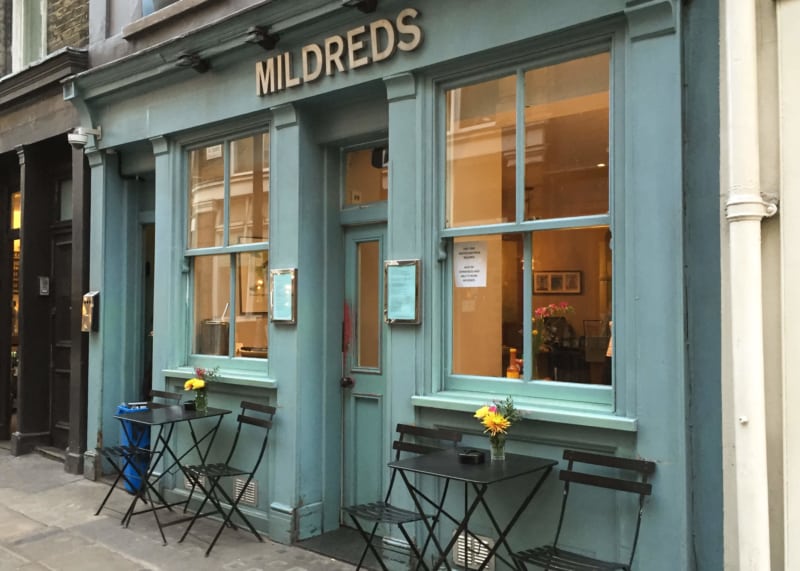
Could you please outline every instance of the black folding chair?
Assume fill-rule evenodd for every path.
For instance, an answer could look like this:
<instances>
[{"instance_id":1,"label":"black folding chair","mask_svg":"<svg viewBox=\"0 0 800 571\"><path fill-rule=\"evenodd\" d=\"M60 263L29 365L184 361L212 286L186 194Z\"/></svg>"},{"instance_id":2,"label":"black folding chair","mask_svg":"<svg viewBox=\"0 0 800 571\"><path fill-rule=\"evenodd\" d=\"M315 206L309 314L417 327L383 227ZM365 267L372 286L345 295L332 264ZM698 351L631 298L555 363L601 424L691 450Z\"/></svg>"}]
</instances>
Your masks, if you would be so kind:
<instances>
[{"instance_id":1,"label":"black folding chair","mask_svg":"<svg viewBox=\"0 0 800 571\"><path fill-rule=\"evenodd\" d=\"M384 571L389 571L373 543L380 525L397 525L417 559L418 564L423 561L423 554L427 546L427 542L419 550L404 525L422 520L424 516L417 511L400 508L390 503L391 496L397 473L393 469L388 488L383 501L374 502L345 507L343 509L351 518L355 526L365 541L366 545L357 565L357 569L361 568L368 552L371 551ZM403 424L397 424L398 439L393 442L395 453L395 460L401 460L401 453L424 454L440 451L447 445L455 447L461 440L461 433L452 430L429 428ZM437 515L428 527L432 529L443 507L415 488L415 494L437 509ZM371 522L373 526L369 532L361 525L360 520ZM442 496L446 497L446 488Z\"/></svg>"},{"instance_id":2,"label":"black folding chair","mask_svg":"<svg viewBox=\"0 0 800 571\"><path fill-rule=\"evenodd\" d=\"M238 505L252 481L265 453L273 418L276 411L274 407L246 401L242 401L236 432L226 462L210 464L201 464L184 467L184 475L200 488L205 496L179 541L183 542L198 518L218 514L223 515L223 520L205 553L207 558L225 527L239 528L230 520L235 512L259 541L264 542L262 537L240 509ZM243 428L247 426L250 433L258 431L262 434L260 448L250 468L235 467L232 463ZM233 498L220 484L220 479L246 476L238 494ZM214 509L203 514L203 509L209 502ZM245 441L254 442L253 438L249 435Z\"/></svg>"},{"instance_id":3,"label":"black folding chair","mask_svg":"<svg viewBox=\"0 0 800 571\"><path fill-rule=\"evenodd\" d=\"M102 447L97 448L98 455L108 461L116 475L115 479L95 514L99 515L109 498L120 482L124 483L126 488L132 493L137 493L144 485L143 481L150 458L150 431L138 430L134 432L126 432L127 438L127 443L114 446ZM140 404L150 408L155 408L180 404L182 394L158 390L151 390L149 401L135 404ZM139 481L130 478L135 475Z\"/></svg>"},{"instance_id":4,"label":"black folding chair","mask_svg":"<svg viewBox=\"0 0 800 571\"><path fill-rule=\"evenodd\" d=\"M556 571L592 571L631 570L642 520L645 498L651 494L652 486L647 480L655 472L655 463L650 461L624 458L613 456L569 450L565 450L563 458L568 461L568 467L560 472L560 478L564 483L561 509L554 543L517 552L512 555L519 569L524 570L528 564L544 569ZM563 549L559 545L571 483L597 487L639 495L637 518L630 557L627 563L597 559ZM586 464L618 470L614 475L603 475L574 470L574 463ZM624 471L628 473L627 477L618 477L619 471Z\"/></svg>"}]
</instances>

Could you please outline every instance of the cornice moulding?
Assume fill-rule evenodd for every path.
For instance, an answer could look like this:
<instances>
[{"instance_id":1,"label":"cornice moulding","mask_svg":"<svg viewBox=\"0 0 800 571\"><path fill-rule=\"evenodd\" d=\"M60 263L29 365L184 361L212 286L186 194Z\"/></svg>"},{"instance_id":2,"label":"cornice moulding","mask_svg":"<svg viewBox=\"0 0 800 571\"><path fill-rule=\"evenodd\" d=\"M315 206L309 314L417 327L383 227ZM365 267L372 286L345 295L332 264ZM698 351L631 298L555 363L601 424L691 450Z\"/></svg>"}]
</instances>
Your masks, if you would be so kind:
<instances>
[{"instance_id":1,"label":"cornice moulding","mask_svg":"<svg viewBox=\"0 0 800 571\"><path fill-rule=\"evenodd\" d=\"M88 66L88 54L86 50L66 47L52 54L43 60L19 72L0 79L0 108L8 106L28 97L49 87L57 87L63 79L86 70Z\"/></svg>"}]
</instances>

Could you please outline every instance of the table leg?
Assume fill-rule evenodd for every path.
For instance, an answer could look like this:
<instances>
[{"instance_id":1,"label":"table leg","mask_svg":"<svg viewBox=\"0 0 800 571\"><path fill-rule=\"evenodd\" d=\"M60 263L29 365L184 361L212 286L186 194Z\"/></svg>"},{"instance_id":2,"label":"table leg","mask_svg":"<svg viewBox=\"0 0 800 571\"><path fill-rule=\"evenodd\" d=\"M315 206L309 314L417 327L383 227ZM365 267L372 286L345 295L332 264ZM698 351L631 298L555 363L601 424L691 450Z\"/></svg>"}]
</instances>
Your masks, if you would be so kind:
<instances>
[{"instance_id":1,"label":"table leg","mask_svg":"<svg viewBox=\"0 0 800 571\"><path fill-rule=\"evenodd\" d=\"M552 470L552 466L548 466L543 472L541 476L535 483L526 497L507 524L502 530L484 498L486 486L482 486L482 489L476 499L480 498L480 502L483 506L498 535L497 541L490 549L483 564L477 570L482 571L492 556L496 555L513 568L516 566L510 563L503 557L497 554L500 546L503 545L511 557L513 552L506 539L508 534L516 522L530 503Z\"/></svg>"},{"instance_id":2,"label":"table leg","mask_svg":"<svg viewBox=\"0 0 800 571\"><path fill-rule=\"evenodd\" d=\"M418 513L422 516L422 520L427 530L427 536L422 551L417 550L410 538L406 538L418 559L417 570L421 564L426 569L430 569L424 561L424 552L428 544L431 539L439 552L439 559L443 560L448 570L452 569L447 562L446 558L446 554L443 550L439 541L435 533L435 524L443 511L444 496L439 504L437 513L434 517L431 523L425 515L425 511L419 500L417 488L412 485L404 471L400 470L400 474L416 508ZM434 568L440 564L438 560L434 563Z\"/></svg>"},{"instance_id":3,"label":"table leg","mask_svg":"<svg viewBox=\"0 0 800 571\"><path fill-rule=\"evenodd\" d=\"M193 443L192 449L197 450L201 465L205 467L207 457L212 447L222 420L222 416L219 416L216 425L210 429L198 440L192 421L188 422ZM192 486L187 499L185 503L183 512L186 513L197 486L197 482L195 478L190 478L192 482ZM200 448L200 444L210 435L212 435L204 453ZM182 469L185 477L188 475L186 471Z\"/></svg>"}]
</instances>

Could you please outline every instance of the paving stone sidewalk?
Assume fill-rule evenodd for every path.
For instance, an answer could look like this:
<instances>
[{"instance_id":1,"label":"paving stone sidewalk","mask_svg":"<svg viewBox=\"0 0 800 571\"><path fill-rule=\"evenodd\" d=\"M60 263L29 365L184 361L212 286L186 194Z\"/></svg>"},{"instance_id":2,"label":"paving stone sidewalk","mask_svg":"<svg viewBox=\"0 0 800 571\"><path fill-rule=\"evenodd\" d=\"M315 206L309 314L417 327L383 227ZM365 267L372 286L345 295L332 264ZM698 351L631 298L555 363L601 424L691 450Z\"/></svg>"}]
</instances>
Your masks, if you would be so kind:
<instances>
[{"instance_id":1,"label":"paving stone sidewalk","mask_svg":"<svg viewBox=\"0 0 800 571\"><path fill-rule=\"evenodd\" d=\"M177 543L184 527L179 525L165 529L168 545L164 546L153 519L147 514L134 518L127 530L119 524L130 498L123 492L115 492L100 516L93 515L108 489L107 485L64 472L61 464L34 453L14 458L0 445L0 571L16 570L37 571L41 570L78 571L191 570L195 571L220 570L351 571L354 566L309 551L272 542L267 539L261 544L249 532L225 530L210 556L204 557L205 546L216 529L213 521L198 521L184 543Z\"/></svg>"}]
</instances>

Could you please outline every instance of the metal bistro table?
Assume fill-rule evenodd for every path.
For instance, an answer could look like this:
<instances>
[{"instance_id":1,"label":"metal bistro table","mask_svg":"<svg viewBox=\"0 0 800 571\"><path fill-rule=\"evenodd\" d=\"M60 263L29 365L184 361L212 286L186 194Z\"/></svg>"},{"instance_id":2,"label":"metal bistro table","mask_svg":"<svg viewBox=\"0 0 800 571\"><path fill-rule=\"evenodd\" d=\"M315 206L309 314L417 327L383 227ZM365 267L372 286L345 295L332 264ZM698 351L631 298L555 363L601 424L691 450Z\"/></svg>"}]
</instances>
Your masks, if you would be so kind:
<instances>
[{"instance_id":1,"label":"metal bistro table","mask_svg":"<svg viewBox=\"0 0 800 571\"><path fill-rule=\"evenodd\" d=\"M505 539L525 509L530 503L557 462L549 459L506 453L504 461L491 462L487 451L485 463L479 464L466 464L459 461L459 449L448 449L443 451L390 462L387 466L399 472L420 514L425 513L419 496L409 478L409 474L423 474L449 481L459 481L464 483L464 516L461 520L444 510L446 498L442 497L438 503L439 508L431 523L427 518L423 518L428 534L424 545L428 545L435 532L434 527L442 514L458 525L451 540L440 552L439 559L435 561L432 568L436 569L442 564L452 569L447 559L463 532L469 535L468 527L470 519L478 507L482 506L498 535L496 543L489 549L483 562L478 569L483 569L494 554L513 568L514 564L497 552L502 544L510 558L512 551ZM508 480L538 473L538 478L533 478L532 485L505 527L501 527L485 497L489 486ZM468 500L470 487L476 493L472 502Z\"/></svg>"},{"instance_id":2,"label":"metal bistro table","mask_svg":"<svg viewBox=\"0 0 800 571\"><path fill-rule=\"evenodd\" d=\"M158 482L163 476L176 468L182 470L182 459L196 451L203 465L215 438L223 417L232 411L224 409L210 408L204 412L184 409L181 405L154 408L116 415L130 441L132 441L128 423L150 428L157 427L157 435L155 439L151 437L150 458L146 472L140 474L142 485L134 496L122 520L127 528L133 515L152 512L162 537L163 545L167 543L163 528L192 519L188 517L161 524L157 510L165 508L170 509L177 505L188 505L191 495L186 500L169 504L157 489ZM188 423L193 444L179 455L170 444L175 426L180 423ZM216 423L200 434L195 430L194 421L216 419ZM135 511L136 505L139 500L149 504L150 508ZM163 458L166 464L160 474L156 475L155 470ZM157 498L161 505L157 506L152 499ZM207 441L207 445L203 449L200 445ZM139 468L134 464L138 473Z\"/></svg>"}]
</instances>

